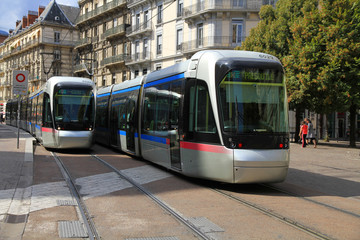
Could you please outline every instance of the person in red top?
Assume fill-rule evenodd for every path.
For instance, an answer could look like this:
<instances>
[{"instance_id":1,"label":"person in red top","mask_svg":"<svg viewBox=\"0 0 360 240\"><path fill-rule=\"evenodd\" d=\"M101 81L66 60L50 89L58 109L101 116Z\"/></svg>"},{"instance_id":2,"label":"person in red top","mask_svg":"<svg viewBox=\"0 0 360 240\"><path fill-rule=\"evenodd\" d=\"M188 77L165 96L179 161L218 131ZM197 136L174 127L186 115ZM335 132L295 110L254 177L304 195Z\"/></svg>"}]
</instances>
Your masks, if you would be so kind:
<instances>
[{"instance_id":1,"label":"person in red top","mask_svg":"<svg viewBox=\"0 0 360 240\"><path fill-rule=\"evenodd\" d=\"M301 126L299 135L302 139L302 146L303 148L306 147L307 143L306 145L306 138L308 131L308 126L305 121L302 121L302 125Z\"/></svg>"}]
</instances>

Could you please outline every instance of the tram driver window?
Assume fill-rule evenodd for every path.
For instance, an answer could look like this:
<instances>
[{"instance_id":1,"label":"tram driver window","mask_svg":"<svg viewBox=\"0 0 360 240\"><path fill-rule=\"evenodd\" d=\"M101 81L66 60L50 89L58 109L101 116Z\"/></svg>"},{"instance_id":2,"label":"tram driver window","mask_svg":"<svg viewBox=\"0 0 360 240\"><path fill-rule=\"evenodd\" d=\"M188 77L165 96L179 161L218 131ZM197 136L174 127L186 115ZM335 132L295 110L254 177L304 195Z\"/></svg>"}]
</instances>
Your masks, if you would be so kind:
<instances>
[{"instance_id":1,"label":"tram driver window","mask_svg":"<svg viewBox=\"0 0 360 240\"><path fill-rule=\"evenodd\" d=\"M185 112L187 112L188 122L185 127L186 137L187 140L193 140L197 141L219 143L219 139L218 135L214 116L211 102L208 89L206 83L197 79L196 83L193 81L188 82L186 95L185 100L186 101L185 106L186 107Z\"/></svg>"}]
</instances>

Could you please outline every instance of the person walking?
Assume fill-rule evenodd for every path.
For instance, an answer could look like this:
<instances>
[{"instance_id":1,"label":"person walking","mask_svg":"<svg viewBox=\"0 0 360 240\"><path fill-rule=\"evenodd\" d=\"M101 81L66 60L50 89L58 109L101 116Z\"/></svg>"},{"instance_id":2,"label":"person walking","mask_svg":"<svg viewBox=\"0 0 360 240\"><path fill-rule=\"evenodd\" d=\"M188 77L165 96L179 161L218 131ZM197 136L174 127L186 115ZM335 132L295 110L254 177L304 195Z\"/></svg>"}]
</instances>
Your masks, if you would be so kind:
<instances>
[{"instance_id":1,"label":"person walking","mask_svg":"<svg viewBox=\"0 0 360 240\"><path fill-rule=\"evenodd\" d=\"M301 137L302 141L302 148L305 148L307 144L306 143L306 138L308 130L308 126L305 121L302 121L302 124L300 130L299 136Z\"/></svg>"},{"instance_id":2,"label":"person walking","mask_svg":"<svg viewBox=\"0 0 360 240\"><path fill-rule=\"evenodd\" d=\"M306 123L307 123L308 128L307 137L306 135L307 144L310 144L308 143L313 142L314 146L315 149L317 147L316 136L315 138L315 133L312 122L307 118L305 118Z\"/></svg>"}]
</instances>

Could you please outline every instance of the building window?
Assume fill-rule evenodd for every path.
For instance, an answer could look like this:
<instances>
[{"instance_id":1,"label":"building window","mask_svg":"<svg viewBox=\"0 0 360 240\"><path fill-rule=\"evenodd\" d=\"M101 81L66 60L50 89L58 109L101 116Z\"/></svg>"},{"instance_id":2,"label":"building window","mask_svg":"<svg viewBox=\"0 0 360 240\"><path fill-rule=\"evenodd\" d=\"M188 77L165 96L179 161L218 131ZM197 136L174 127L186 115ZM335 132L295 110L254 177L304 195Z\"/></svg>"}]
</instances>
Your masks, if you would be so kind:
<instances>
[{"instance_id":1,"label":"building window","mask_svg":"<svg viewBox=\"0 0 360 240\"><path fill-rule=\"evenodd\" d=\"M203 23L201 23L197 25L197 47L202 47L203 45Z\"/></svg>"},{"instance_id":2,"label":"building window","mask_svg":"<svg viewBox=\"0 0 360 240\"><path fill-rule=\"evenodd\" d=\"M176 45L176 49L177 51L181 51L182 50L183 36L183 30L181 29L177 29L177 34Z\"/></svg>"},{"instance_id":3,"label":"building window","mask_svg":"<svg viewBox=\"0 0 360 240\"><path fill-rule=\"evenodd\" d=\"M116 82L116 74L114 73L112 73L112 84L115 84Z\"/></svg>"},{"instance_id":4,"label":"building window","mask_svg":"<svg viewBox=\"0 0 360 240\"><path fill-rule=\"evenodd\" d=\"M136 41L135 44L135 59L136 61L139 60L140 52L140 45L139 41Z\"/></svg>"},{"instance_id":5,"label":"building window","mask_svg":"<svg viewBox=\"0 0 360 240\"><path fill-rule=\"evenodd\" d=\"M117 54L117 45L113 45L112 52L112 56L116 56Z\"/></svg>"},{"instance_id":6,"label":"building window","mask_svg":"<svg viewBox=\"0 0 360 240\"><path fill-rule=\"evenodd\" d=\"M162 34L158 34L160 35L157 35L157 53L158 55L162 54Z\"/></svg>"},{"instance_id":7,"label":"building window","mask_svg":"<svg viewBox=\"0 0 360 240\"><path fill-rule=\"evenodd\" d=\"M162 23L163 17L163 5L161 4L160 6L159 4L157 8L158 12L157 19L157 23Z\"/></svg>"},{"instance_id":8,"label":"building window","mask_svg":"<svg viewBox=\"0 0 360 240\"><path fill-rule=\"evenodd\" d=\"M139 77L139 70L135 70L134 75L135 73L135 79L138 75Z\"/></svg>"},{"instance_id":9,"label":"building window","mask_svg":"<svg viewBox=\"0 0 360 240\"><path fill-rule=\"evenodd\" d=\"M263 0L263 5L272 5L274 8L276 6L277 0Z\"/></svg>"},{"instance_id":10,"label":"building window","mask_svg":"<svg viewBox=\"0 0 360 240\"><path fill-rule=\"evenodd\" d=\"M128 54L128 43L126 42L124 43L123 44L123 52L126 57Z\"/></svg>"},{"instance_id":11,"label":"building window","mask_svg":"<svg viewBox=\"0 0 360 240\"><path fill-rule=\"evenodd\" d=\"M113 20L113 27L116 27L118 24L118 20L119 19L115 18Z\"/></svg>"},{"instance_id":12,"label":"building window","mask_svg":"<svg viewBox=\"0 0 360 240\"><path fill-rule=\"evenodd\" d=\"M123 71L122 76L122 81L126 81L127 79L126 80L127 76L126 71Z\"/></svg>"},{"instance_id":13,"label":"building window","mask_svg":"<svg viewBox=\"0 0 360 240\"><path fill-rule=\"evenodd\" d=\"M105 33L107 29L107 24L105 22L103 25L103 33Z\"/></svg>"},{"instance_id":14,"label":"building window","mask_svg":"<svg viewBox=\"0 0 360 240\"><path fill-rule=\"evenodd\" d=\"M147 59L149 56L149 51L148 53L149 49L148 44L148 40L146 37L143 42L143 59Z\"/></svg>"},{"instance_id":15,"label":"building window","mask_svg":"<svg viewBox=\"0 0 360 240\"><path fill-rule=\"evenodd\" d=\"M61 60L61 54L60 50L54 50L54 60Z\"/></svg>"},{"instance_id":16,"label":"building window","mask_svg":"<svg viewBox=\"0 0 360 240\"><path fill-rule=\"evenodd\" d=\"M60 76L61 74L61 70L60 72L61 67L57 64L53 66L53 76Z\"/></svg>"},{"instance_id":17,"label":"building window","mask_svg":"<svg viewBox=\"0 0 360 240\"><path fill-rule=\"evenodd\" d=\"M136 26L136 30L140 30L140 14L136 14L135 21Z\"/></svg>"},{"instance_id":18,"label":"building window","mask_svg":"<svg viewBox=\"0 0 360 240\"><path fill-rule=\"evenodd\" d=\"M147 69L143 69L143 75L146 75L147 73Z\"/></svg>"},{"instance_id":19,"label":"building window","mask_svg":"<svg viewBox=\"0 0 360 240\"><path fill-rule=\"evenodd\" d=\"M232 23L232 43L237 45L241 45L242 39L243 25L243 21L241 20L234 20L233 18Z\"/></svg>"},{"instance_id":20,"label":"building window","mask_svg":"<svg viewBox=\"0 0 360 240\"><path fill-rule=\"evenodd\" d=\"M177 12L177 16L180 17L183 15L183 0L178 0Z\"/></svg>"},{"instance_id":21,"label":"building window","mask_svg":"<svg viewBox=\"0 0 360 240\"><path fill-rule=\"evenodd\" d=\"M145 11L144 12L144 26L146 26L147 27L149 23L148 24L149 18L149 11L147 10Z\"/></svg>"},{"instance_id":22,"label":"building window","mask_svg":"<svg viewBox=\"0 0 360 240\"><path fill-rule=\"evenodd\" d=\"M60 32L54 32L54 42L59 43L60 41Z\"/></svg>"},{"instance_id":23,"label":"building window","mask_svg":"<svg viewBox=\"0 0 360 240\"><path fill-rule=\"evenodd\" d=\"M233 7L244 7L244 0L233 0Z\"/></svg>"},{"instance_id":24,"label":"building window","mask_svg":"<svg viewBox=\"0 0 360 240\"><path fill-rule=\"evenodd\" d=\"M161 64L157 64L155 67L156 71L159 70L161 70L162 69Z\"/></svg>"},{"instance_id":25,"label":"building window","mask_svg":"<svg viewBox=\"0 0 360 240\"><path fill-rule=\"evenodd\" d=\"M103 76L102 82L102 86L106 86L106 76Z\"/></svg>"},{"instance_id":26,"label":"building window","mask_svg":"<svg viewBox=\"0 0 360 240\"><path fill-rule=\"evenodd\" d=\"M103 59L107 58L107 50L105 47L103 50Z\"/></svg>"}]
</instances>

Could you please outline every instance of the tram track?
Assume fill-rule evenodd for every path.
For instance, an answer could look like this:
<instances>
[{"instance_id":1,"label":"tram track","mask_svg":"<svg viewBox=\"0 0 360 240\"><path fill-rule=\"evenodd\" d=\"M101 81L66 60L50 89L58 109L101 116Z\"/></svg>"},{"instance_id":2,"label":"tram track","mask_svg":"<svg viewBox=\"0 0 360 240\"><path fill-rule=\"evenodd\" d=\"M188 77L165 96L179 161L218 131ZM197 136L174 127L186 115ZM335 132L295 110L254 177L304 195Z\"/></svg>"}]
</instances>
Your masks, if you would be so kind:
<instances>
[{"instance_id":1,"label":"tram track","mask_svg":"<svg viewBox=\"0 0 360 240\"><path fill-rule=\"evenodd\" d=\"M334 240L334 239L327 235L314 230L309 227L304 225L300 223L275 212L267 208L254 203L238 196L231 194L219 189L213 188L212 189L212 190L224 196L244 205L264 214L268 216L276 219L301 231L306 233L318 239L327 240Z\"/></svg>"},{"instance_id":2,"label":"tram track","mask_svg":"<svg viewBox=\"0 0 360 240\"><path fill-rule=\"evenodd\" d=\"M294 197L310 202L327 208L343 213L360 219L360 215L356 213L351 212L325 203L308 198L295 193L290 192L283 189L277 188L277 187L266 184L258 184L265 187Z\"/></svg>"},{"instance_id":3,"label":"tram track","mask_svg":"<svg viewBox=\"0 0 360 240\"><path fill-rule=\"evenodd\" d=\"M90 154L91 157L99 162L109 169L113 172L117 174L120 178L125 180L142 193L153 201L167 213L181 223L191 232L199 239L207 240L211 240L214 238L208 237L206 233L202 232L198 227L194 225L186 218L176 211L170 206L166 203L157 197L139 183L127 175L122 171L119 170L100 157L94 154ZM83 199L82 198L80 193L76 186L75 181L72 177L69 171L59 156L55 153L51 152L54 158L62 173L65 180L77 202L81 215L84 225L89 234L89 239L93 240L97 240L101 239L90 214Z\"/></svg>"},{"instance_id":4,"label":"tram track","mask_svg":"<svg viewBox=\"0 0 360 240\"><path fill-rule=\"evenodd\" d=\"M98 156L94 154L90 155L96 159L103 164L119 175L119 176L127 181L131 184L148 197L150 198L163 209L182 223L196 235L200 238L206 240L210 240L213 239L209 237L198 228L190 223L188 220L175 211L168 205L163 201L158 198L140 184L122 172L117 169L107 162Z\"/></svg>"},{"instance_id":5,"label":"tram track","mask_svg":"<svg viewBox=\"0 0 360 240\"><path fill-rule=\"evenodd\" d=\"M64 164L61 159L56 153L52 152L51 153L55 160L68 186L72 194L76 201L81 215L82 221L87 231L89 239L92 240L100 240L100 237L90 214L83 199L82 199L81 195L76 187L74 179L71 176L68 170Z\"/></svg>"}]
</instances>

